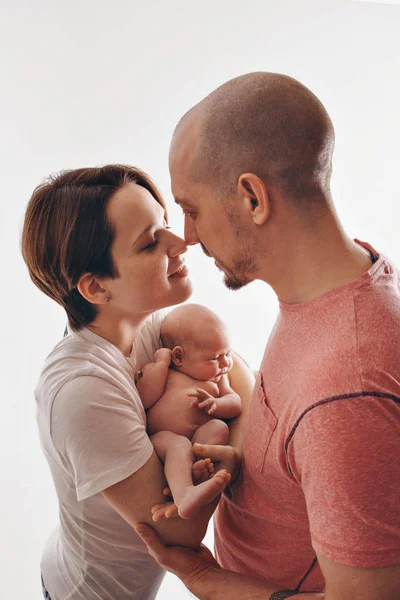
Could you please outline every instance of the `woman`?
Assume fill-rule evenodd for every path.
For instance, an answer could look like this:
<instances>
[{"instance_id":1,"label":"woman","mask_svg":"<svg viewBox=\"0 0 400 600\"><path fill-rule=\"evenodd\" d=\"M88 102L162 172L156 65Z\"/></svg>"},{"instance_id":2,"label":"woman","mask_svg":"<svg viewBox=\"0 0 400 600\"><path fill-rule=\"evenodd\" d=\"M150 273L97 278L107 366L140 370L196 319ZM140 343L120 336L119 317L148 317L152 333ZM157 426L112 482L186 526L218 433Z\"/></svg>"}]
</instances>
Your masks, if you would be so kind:
<instances>
[{"instance_id":1,"label":"woman","mask_svg":"<svg viewBox=\"0 0 400 600\"><path fill-rule=\"evenodd\" d=\"M207 506L195 521L173 519L153 524L150 507L163 501L162 490L165 484L162 466L147 436L145 413L134 384L134 372L152 359L154 351L160 346L159 332L162 315L158 310L184 301L191 295L191 286L183 258L187 248L185 242L168 229L164 201L147 175L131 166L111 165L100 168L88 168L65 172L51 178L35 190L27 208L22 236L22 252L33 282L46 294L66 309L69 325L69 333L53 350L46 361L35 392L41 444L51 470L59 501L60 524L47 543L42 559L42 579L44 596L53 600L88 600L94 598L118 600L150 599L155 597L164 573L149 555L133 528L139 522L152 523L167 543L197 547L204 536L209 518L215 505ZM250 395L252 381L240 360L236 358L230 381L245 403ZM237 426L232 429L232 436L240 436Z\"/></svg>"}]
</instances>

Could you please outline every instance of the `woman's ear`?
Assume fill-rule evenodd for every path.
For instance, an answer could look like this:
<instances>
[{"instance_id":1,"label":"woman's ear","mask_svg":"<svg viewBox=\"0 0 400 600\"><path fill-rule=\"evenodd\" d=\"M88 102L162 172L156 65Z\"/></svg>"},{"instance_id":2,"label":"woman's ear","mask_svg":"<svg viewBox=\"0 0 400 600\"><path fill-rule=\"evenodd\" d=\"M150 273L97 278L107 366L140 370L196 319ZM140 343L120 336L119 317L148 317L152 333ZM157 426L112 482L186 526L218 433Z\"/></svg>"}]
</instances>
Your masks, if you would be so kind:
<instances>
[{"instance_id":1,"label":"woman's ear","mask_svg":"<svg viewBox=\"0 0 400 600\"><path fill-rule=\"evenodd\" d=\"M176 346L172 349L171 354L171 360L174 365L180 367L182 364L184 355L184 351L182 346Z\"/></svg>"},{"instance_id":2,"label":"woman's ear","mask_svg":"<svg viewBox=\"0 0 400 600\"><path fill-rule=\"evenodd\" d=\"M270 214L270 198L265 183L256 175L252 173L245 173L240 176L238 180L238 191L240 199L256 225L264 225Z\"/></svg>"},{"instance_id":3,"label":"woman's ear","mask_svg":"<svg viewBox=\"0 0 400 600\"><path fill-rule=\"evenodd\" d=\"M90 273L86 273L80 278L78 283L77 288L81 295L88 301L93 304L101 304L109 302L111 298L111 296L107 290L94 275Z\"/></svg>"}]
</instances>

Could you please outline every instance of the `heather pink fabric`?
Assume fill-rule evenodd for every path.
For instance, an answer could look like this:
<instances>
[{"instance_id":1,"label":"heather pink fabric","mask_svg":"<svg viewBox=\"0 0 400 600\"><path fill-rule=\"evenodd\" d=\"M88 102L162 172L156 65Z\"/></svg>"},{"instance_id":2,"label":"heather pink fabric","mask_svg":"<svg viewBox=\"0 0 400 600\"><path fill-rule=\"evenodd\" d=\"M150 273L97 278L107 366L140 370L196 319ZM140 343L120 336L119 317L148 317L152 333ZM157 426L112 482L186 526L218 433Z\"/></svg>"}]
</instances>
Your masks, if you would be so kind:
<instances>
[{"instance_id":1,"label":"heather pink fabric","mask_svg":"<svg viewBox=\"0 0 400 600\"><path fill-rule=\"evenodd\" d=\"M216 557L224 568L260 577L279 588L322 591L325 583L316 558L318 553L334 561L358 567L378 567L400 564L400 473L398 464L400 455L400 301L399 274L387 259L380 257L367 272L352 282L310 301L297 305L280 304L280 312L268 342L245 425L243 470L231 493L225 493L219 505L215 520ZM361 243L378 255L369 245Z\"/></svg>"}]
</instances>

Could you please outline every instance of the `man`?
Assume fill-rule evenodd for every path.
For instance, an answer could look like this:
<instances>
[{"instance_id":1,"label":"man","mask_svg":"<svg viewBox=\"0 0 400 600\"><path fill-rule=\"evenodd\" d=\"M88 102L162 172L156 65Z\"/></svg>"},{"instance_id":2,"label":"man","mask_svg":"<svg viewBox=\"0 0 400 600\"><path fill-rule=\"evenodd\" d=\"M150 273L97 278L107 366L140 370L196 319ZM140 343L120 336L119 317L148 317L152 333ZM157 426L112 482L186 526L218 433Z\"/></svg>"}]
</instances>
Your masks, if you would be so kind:
<instances>
[{"instance_id":1,"label":"man","mask_svg":"<svg viewBox=\"0 0 400 600\"><path fill-rule=\"evenodd\" d=\"M232 80L221 86L185 115L175 131L169 156L173 195L185 214L185 237L188 244L199 243L224 273L225 284L233 290L260 278L273 287L280 302L280 311L263 358L245 428L242 470L229 495L224 493L215 517L216 562L204 548L197 554L184 548L166 548L150 528L139 527L139 531L155 558L168 569L176 573L199 599L288 598L304 592L303 598L370 600L400 598L400 479L396 460L400 450L400 295L398 273L391 263L366 243L351 240L344 231L335 212L330 191L334 130L325 108L306 87L285 75L255 72ZM204 454L218 459L218 448L203 448Z\"/></svg>"}]
</instances>

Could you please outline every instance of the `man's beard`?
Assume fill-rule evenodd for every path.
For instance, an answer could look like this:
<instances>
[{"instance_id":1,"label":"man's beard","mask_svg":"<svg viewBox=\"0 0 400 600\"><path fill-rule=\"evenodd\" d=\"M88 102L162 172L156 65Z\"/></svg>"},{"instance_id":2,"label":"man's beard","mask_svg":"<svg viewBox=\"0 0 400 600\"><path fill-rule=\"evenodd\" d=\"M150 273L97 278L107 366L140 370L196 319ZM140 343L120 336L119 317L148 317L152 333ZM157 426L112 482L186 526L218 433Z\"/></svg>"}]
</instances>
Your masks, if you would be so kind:
<instances>
[{"instance_id":1,"label":"man's beard","mask_svg":"<svg viewBox=\"0 0 400 600\"><path fill-rule=\"evenodd\" d=\"M234 262L234 267L231 269L229 274L225 273L224 278L224 283L226 287L230 290L235 291L240 289L249 284L252 280L249 276L256 271L255 266L253 259L249 256L242 256Z\"/></svg>"},{"instance_id":2,"label":"man's beard","mask_svg":"<svg viewBox=\"0 0 400 600\"><path fill-rule=\"evenodd\" d=\"M252 281L248 276L250 273L254 273L256 269L254 261L250 256L250 251L246 250L249 254L246 256L242 256L234 261L234 267L229 270L229 275L223 268L219 268L224 272L224 277L223 281L225 286L230 290L235 291L240 289ZM202 243L200 243L202 250L207 257L213 257Z\"/></svg>"}]
</instances>

